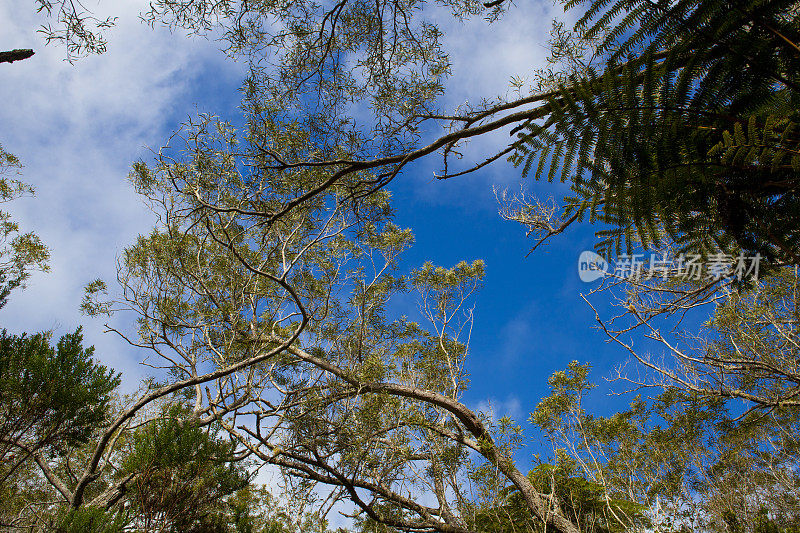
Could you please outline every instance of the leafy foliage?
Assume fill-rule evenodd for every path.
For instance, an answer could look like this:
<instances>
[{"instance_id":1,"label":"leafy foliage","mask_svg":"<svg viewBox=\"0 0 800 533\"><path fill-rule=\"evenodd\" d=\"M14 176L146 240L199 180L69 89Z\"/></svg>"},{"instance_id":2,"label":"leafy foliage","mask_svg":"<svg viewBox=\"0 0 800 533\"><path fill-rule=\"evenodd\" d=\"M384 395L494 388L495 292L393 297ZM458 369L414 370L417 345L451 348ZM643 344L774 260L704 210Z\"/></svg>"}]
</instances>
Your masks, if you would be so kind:
<instances>
[{"instance_id":1,"label":"leafy foliage","mask_svg":"<svg viewBox=\"0 0 800 533\"><path fill-rule=\"evenodd\" d=\"M328 522L315 511L299 513L284 504L264 487L251 486L240 490L228 501L232 507L231 516L231 523L236 533L329 533ZM344 533L344 530L337 530L337 533Z\"/></svg>"},{"instance_id":2,"label":"leafy foliage","mask_svg":"<svg viewBox=\"0 0 800 533\"><path fill-rule=\"evenodd\" d=\"M731 3L723 0L658 2L646 0L567 1L567 8L587 4L587 9L576 26L584 38L600 37L596 52L607 55L602 74L590 69L575 75L549 98L550 114L539 123L528 122L511 159L522 168L523 174L571 181L574 195L566 199L565 218L573 215L609 226L599 231L599 249L612 254L639 244L655 246L666 236L685 248L702 252L742 250L797 263L800 166L797 107L800 102L800 58L797 2L765 0Z\"/></svg>"},{"instance_id":3,"label":"leafy foliage","mask_svg":"<svg viewBox=\"0 0 800 533\"><path fill-rule=\"evenodd\" d=\"M295 2L251 2L239 0L155 0L144 18L152 24L162 23L172 27L181 27L200 34L219 33L230 56L247 58L251 65L245 96L257 106L272 108L288 122L292 121L313 134L311 142L322 149L334 147L350 149L348 156L382 153L412 144L420 135L415 125L417 113L432 112L434 100L443 93L443 81L449 75L450 60L442 45L442 32L435 19L426 12L427 3L417 0L346 1L325 3L304 0ZM436 0L436 6L462 18L488 12L497 15L504 10L499 5L488 10L480 0ZM266 144L262 146L276 157L270 163L297 160L279 144ZM367 121L355 121L352 116L363 111Z\"/></svg>"},{"instance_id":4,"label":"leafy foliage","mask_svg":"<svg viewBox=\"0 0 800 533\"><path fill-rule=\"evenodd\" d=\"M54 23L49 22L41 27L38 31L45 37L46 43L56 42L62 44L66 50L66 59L71 62L91 54L103 54L107 49L107 43L103 32L114 26L116 18L110 17L99 19L86 9L80 0L35 0L37 12L42 13L49 19L54 19Z\"/></svg>"},{"instance_id":5,"label":"leafy foliage","mask_svg":"<svg viewBox=\"0 0 800 533\"><path fill-rule=\"evenodd\" d=\"M0 211L0 309L6 304L9 295L15 289L24 287L24 283L30 276L32 270L48 270L49 251L33 232L21 233L18 223L13 221L9 213ZM32 195L34 191L32 187L13 177L21 167L19 160L13 155L7 152L0 145L0 203L8 202L23 196Z\"/></svg>"},{"instance_id":6,"label":"leafy foliage","mask_svg":"<svg viewBox=\"0 0 800 533\"><path fill-rule=\"evenodd\" d=\"M760 531L765 522L759 517L765 512L779 523L792 523L800 517L800 504L795 495L800 482L797 472L800 461L797 452L800 421L793 410L780 410L766 415L752 412L737 416L723 399L688 393L677 389L670 389L650 399L634 398L629 409L607 417L594 416L581 407L584 396L593 386L587 381L589 366L574 363L565 371L557 373L550 379L553 392L538 405L531 419L551 442L560 464L576 466L586 477L599 485L609 496L622 495L639 506L653 525L669 530L717 531L723 529L731 517L736 517L744 531Z\"/></svg>"},{"instance_id":7,"label":"leafy foliage","mask_svg":"<svg viewBox=\"0 0 800 533\"><path fill-rule=\"evenodd\" d=\"M187 418L187 410L178 405L171 405L154 421L139 429L130 436L129 449L120 466L119 476L136 475L129 484L127 497L137 522L144 528L186 532L227 532L224 498L249 485L249 475L243 465L233 461L233 444L218 437L218 430L193 426Z\"/></svg>"},{"instance_id":8,"label":"leafy foliage","mask_svg":"<svg viewBox=\"0 0 800 533\"><path fill-rule=\"evenodd\" d=\"M578 524L581 531L598 533L630 531L647 523L642 505L625 499L608 497L607 488L600 484L588 480L580 475L574 462L565 461L556 465L548 464L541 464L528 473L528 477L540 492L550 495L556 505L560 506L565 514ZM479 531L503 533L522 532L547 532L553 529L529 513L518 490L513 486L500 491L499 498L505 501L504 505L479 509L475 518L475 528Z\"/></svg>"},{"instance_id":9,"label":"leafy foliage","mask_svg":"<svg viewBox=\"0 0 800 533\"><path fill-rule=\"evenodd\" d=\"M8 476L35 452L61 453L70 447L86 443L96 429L105 423L113 392L120 382L119 375L92 360L93 347L86 348L82 346L81 328L72 333L65 335L54 346L50 346L50 335L43 334L12 336L4 330L0 336L0 455L5 460L1 475Z\"/></svg>"},{"instance_id":10,"label":"leafy foliage","mask_svg":"<svg viewBox=\"0 0 800 533\"><path fill-rule=\"evenodd\" d=\"M798 267L785 267L740 290L734 291L718 305L704 327L704 340L698 348L697 363L685 367L696 376L695 383L708 394L725 395L742 398L756 408L797 407L796 397L800 388L800 369L798 365L798 346L800 342L800 307L798 303Z\"/></svg>"},{"instance_id":11,"label":"leafy foliage","mask_svg":"<svg viewBox=\"0 0 800 533\"><path fill-rule=\"evenodd\" d=\"M62 511L57 519L57 523L54 527L55 533L121 533L125 531L126 519L125 513L120 511L111 512L95 507L89 506L85 506L77 509L73 509Z\"/></svg>"}]
</instances>

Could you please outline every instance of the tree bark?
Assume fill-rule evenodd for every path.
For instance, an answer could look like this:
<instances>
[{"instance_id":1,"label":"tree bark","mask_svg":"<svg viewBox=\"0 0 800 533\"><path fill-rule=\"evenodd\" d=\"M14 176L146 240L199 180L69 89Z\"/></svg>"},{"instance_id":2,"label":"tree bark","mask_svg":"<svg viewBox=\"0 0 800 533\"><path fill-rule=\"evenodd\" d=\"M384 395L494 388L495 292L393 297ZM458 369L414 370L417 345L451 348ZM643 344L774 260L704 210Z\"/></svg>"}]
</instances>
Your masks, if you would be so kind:
<instances>
[{"instance_id":1,"label":"tree bark","mask_svg":"<svg viewBox=\"0 0 800 533\"><path fill-rule=\"evenodd\" d=\"M4 51L0 52L0 63L11 63L22 60L27 59L34 55L35 52L31 49L17 49L9 51Z\"/></svg>"}]
</instances>

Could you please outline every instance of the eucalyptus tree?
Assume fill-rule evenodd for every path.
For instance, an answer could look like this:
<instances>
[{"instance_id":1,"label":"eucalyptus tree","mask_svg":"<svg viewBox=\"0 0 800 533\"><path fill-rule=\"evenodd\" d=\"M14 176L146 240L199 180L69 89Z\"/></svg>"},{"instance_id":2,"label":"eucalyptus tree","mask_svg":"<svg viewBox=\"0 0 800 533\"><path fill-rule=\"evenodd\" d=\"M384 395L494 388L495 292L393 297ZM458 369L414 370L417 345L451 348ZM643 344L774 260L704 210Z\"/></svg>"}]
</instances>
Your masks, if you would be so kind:
<instances>
[{"instance_id":1,"label":"eucalyptus tree","mask_svg":"<svg viewBox=\"0 0 800 533\"><path fill-rule=\"evenodd\" d=\"M573 468L601 487L605 497L633 502L648 518L648 530L669 531L765 531L769 527L790 531L800 520L800 507L795 496L799 484L797 447L800 427L797 412L789 408L777 408L769 412L744 411L723 398L671 388L651 397L637 396L627 409L606 417L596 415L587 408L587 398L594 386L588 379L590 367L573 361L564 371L557 372L550 378L551 394L538 404L530 419L551 444L557 463L567 469Z\"/></svg>"},{"instance_id":2,"label":"eucalyptus tree","mask_svg":"<svg viewBox=\"0 0 800 533\"><path fill-rule=\"evenodd\" d=\"M95 17L91 11L86 8L80 0L34 0L35 11L44 15L48 22L42 25L37 31L43 35L47 44L54 42L63 45L66 51L66 59L71 63L80 58L93 54L103 54L107 49L107 43L104 32L115 25L116 17L109 17L102 19ZM4 51L0 51L0 63L11 63L28 59L36 55L32 48L21 48Z\"/></svg>"},{"instance_id":3,"label":"eucalyptus tree","mask_svg":"<svg viewBox=\"0 0 800 533\"><path fill-rule=\"evenodd\" d=\"M115 25L116 17L97 18L84 4L81 0L34 0L38 12L44 14L49 21L38 30L44 37L47 44L55 42L63 46L66 51L66 59L71 62L91 54L101 54L107 51L107 41L104 33Z\"/></svg>"},{"instance_id":4,"label":"eucalyptus tree","mask_svg":"<svg viewBox=\"0 0 800 533\"><path fill-rule=\"evenodd\" d=\"M463 368L472 320L470 302L483 277L483 262L462 263L448 269L427 264L402 276L399 272L401 253L413 243L412 233L392 225L388 192L367 192L369 177L361 174L333 183L324 194L306 195L320 183L317 170L301 166L289 172L271 170L266 146L277 146L296 157L313 148L311 133L297 123L285 124L257 109L242 140L230 126L209 116L184 128L183 151L162 149L155 165L136 164L131 179L159 217L157 228L125 251L118 270L124 297L118 301L100 301L101 283L92 286L84 308L97 312L134 311L138 319L138 336L117 332L154 355L145 362L159 374L151 387L106 431L109 436L146 404L179 392L192 407L185 424L220 424L236 442L237 457L279 467L292 494L311 500L317 495L324 510L343 500L351 502L358 518L404 531L471 531L471 497L463 483L475 460L488 463L519 491L530 514L558 531L577 531L576 525L562 514L558 500L542 493L515 465L511 456L493 440L491 424L459 401L467 383ZM398 314L396 305L415 296L425 325ZM277 219L269 215L300 197L306 199ZM96 475L90 464L85 480ZM103 437L95 455L102 455Z\"/></svg>"},{"instance_id":5,"label":"eucalyptus tree","mask_svg":"<svg viewBox=\"0 0 800 533\"><path fill-rule=\"evenodd\" d=\"M608 280L593 291L618 304L616 317L602 316L595 310L597 326L630 357L655 374L655 378L628 376L622 371L618 374L636 386L657 385L667 389L677 388L700 396L740 400L750 409L769 412L777 408L795 410L799 407L800 379L797 354L800 347L798 305L798 273L796 265L776 269L761 278L738 281L732 277L696 280L675 276L666 279L634 280ZM689 323L700 315L706 319L698 326L686 327L684 322L685 315ZM644 347L636 342L637 335L648 342ZM585 299L591 303L592 295Z\"/></svg>"},{"instance_id":6,"label":"eucalyptus tree","mask_svg":"<svg viewBox=\"0 0 800 533\"><path fill-rule=\"evenodd\" d=\"M0 309L5 305L11 292L18 288L23 288L34 270L48 271L49 250L33 232L22 233L18 223L12 219L11 214L0 210ZM33 195L34 188L16 178L22 165L15 156L7 152L0 145L0 203L7 203L27 195Z\"/></svg>"},{"instance_id":7,"label":"eucalyptus tree","mask_svg":"<svg viewBox=\"0 0 800 533\"><path fill-rule=\"evenodd\" d=\"M629 499L627 494L612 495L614 489L606 484L591 480L593 474L584 471L563 453L556 456L555 464L540 462L528 473L528 477L535 486L544 492L549 492L561 505L564 513L586 533L605 533L631 531L642 531L652 527L652 521L648 518L646 505ZM477 501L474 515L475 525L478 530L505 533L519 532L536 533L551 530L530 514L520 493L512 486L501 486L486 491L487 499ZM484 476L476 479L483 482L492 477L487 471Z\"/></svg>"}]
</instances>

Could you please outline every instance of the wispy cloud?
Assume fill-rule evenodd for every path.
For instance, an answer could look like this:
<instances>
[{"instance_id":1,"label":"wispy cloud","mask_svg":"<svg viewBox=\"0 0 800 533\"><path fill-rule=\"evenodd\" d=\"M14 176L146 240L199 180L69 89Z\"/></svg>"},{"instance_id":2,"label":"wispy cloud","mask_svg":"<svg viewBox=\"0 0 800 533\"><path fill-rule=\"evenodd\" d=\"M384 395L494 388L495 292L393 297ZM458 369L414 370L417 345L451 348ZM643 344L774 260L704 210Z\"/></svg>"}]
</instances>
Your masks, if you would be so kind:
<instances>
[{"instance_id":1,"label":"wispy cloud","mask_svg":"<svg viewBox=\"0 0 800 533\"><path fill-rule=\"evenodd\" d=\"M227 79L232 89L230 97L237 100L235 89L242 79L241 67L224 61L214 42L170 33L164 28L152 29L140 23L137 14L148 6L146 1L117 0L99 5L118 18L118 25L109 33L109 51L104 55L85 58L72 65L64 61L65 51L57 45L45 46L36 31L43 21L28 2L0 2L0 19L5 20L0 49L34 47L37 54L26 61L2 66L3 83L0 87L0 142L24 163L23 179L37 188L36 198L19 200L7 207L25 230L34 230L52 250L51 273L34 275L25 291L14 293L0 315L0 325L16 332L56 329L59 334L84 323L87 344L95 344L99 358L126 374L125 386L135 388L139 371L135 363L142 357L116 337L102 334L102 323L81 316L78 311L84 285L97 276L113 282L116 274L116 257L139 233L148 231L154 220L125 180L131 161L149 154L147 147L159 147L182 120L196 112L195 105L202 97L204 75L212 73L216 83Z\"/></svg>"},{"instance_id":2,"label":"wispy cloud","mask_svg":"<svg viewBox=\"0 0 800 533\"><path fill-rule=\"evenodd\" d=\"M508 417L518 422L522 422L523 414L522 406L518 397L513 394L509 394L504 399L490 398L480 401L476 407L476 411L489 416L494 423L501 418Z\"/></svg>"}]
</instances>

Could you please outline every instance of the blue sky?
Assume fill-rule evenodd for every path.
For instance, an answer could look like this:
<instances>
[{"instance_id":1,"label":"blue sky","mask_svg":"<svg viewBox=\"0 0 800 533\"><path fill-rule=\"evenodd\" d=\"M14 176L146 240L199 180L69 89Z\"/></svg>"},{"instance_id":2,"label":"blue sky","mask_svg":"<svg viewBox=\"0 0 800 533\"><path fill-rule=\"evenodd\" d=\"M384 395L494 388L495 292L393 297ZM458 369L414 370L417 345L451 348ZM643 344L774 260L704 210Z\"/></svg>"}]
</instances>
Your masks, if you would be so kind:
<instances>
[{"instance_id":1,"label":"blue sky","mask_svg":"<svg viewBox=\"0 0 800 533\"><path fill-rule=\"evenodd\" d=\"M38 53L30 60L1 67L0 142L25 163L23 179L37 187L37 198L20 200L6 207L24 227L37 232L52 249L52 272L34 275L26 292L14 294L0 314L1 325L14 332L54 329L61 334L83 323L87 342L96 346L99 359L122 372L130 391L143 373L138 363L144 357L111 334L103 334L101 321L81 316L78 310L84 285L98 276L114 284L116 260L123 248L152 227L153 219L125 181L131 163L161 146L182 121L199 112L211 112L236 122L243 67L225 59L213 41L147 27L138 21L138 12L147 7L143 0L105 1L96 6L100 15L118 16L118 24L109 35L109 52L68 65L59 46L45 46L35 31L42 21L27 2L0 0L0 20L4 20L0 49L34 47ZM575 229L526 258L529 245L522 227L500 219L492 187L519 189L519 171L505 163L445 183L431 177L439 162L434 157L410 167L392 185L399 226L414 228L417 244L405 256L406 267L418 266L427 260L448 267L462 260L485 259L488 274L477 302L468 369L473 381L465 400L473 407L485 407L490 400L498 414L510 414L522 422L547 390L547 377L573 360L593 363L597 382L626 358L620 349L606 343L603 334L593 329L593 313L579 296L590 288L577 278L578 254L592 246L592 228ZM480 18L464 25L445 23L446 43L452 55L454 76L448 82L448 106L506 92L511 75L524 74L543 64L550 21L556 9L548 2L519 2L507 20L488 27ZM478 158L508 140L503 133L472 142L466 155ZM606 396L606 386L593 395L593 406L603 414L621 401ZM564 187L531 182L529 189L544 197L561 192ZM113 324L124 329L131 325L118 316Z\"/></svg>"},{"instance_id":2,"label":"blue sky","mask_svg":"<svg viewBox=\"0 0 800 533\"><path fill-rule=\"evenodd\" d=\"M549 392L547 378L555 371L564 369L570 361L590 362L594 369L592 380L601 385L591 396L591 411L605 416L625 406L625 399L608 396L609 389L603 380L627 357L618 346L607 343L605 335L595 329L594 313L580 297L596 286L579 281L577 266L579 253L593 247L593 228L587 227L575 228L526 257L532 243L525 236L522 226L501 219L491 186L493 182L504 184L513 176L509 189L518 188L518 171L509 164L501 164L491 173L458 178L452 181L432 183L431 174L434 165L420 165L413 175L392 185L398 225L413 228L417 242L404 258L411 268L427 260L445 266L451 266L462 260L483 259L486 263L486 276L483 288L476 298L475 317L467 368L471 376L470 388L464 398L469 405L485 407L489 400L496 416L509 415L523 424L539 400ZM546 197L566 188L531 182L530 187ZM603 299L594 298L604 309Z\"/></svg>"}]
</instances>

